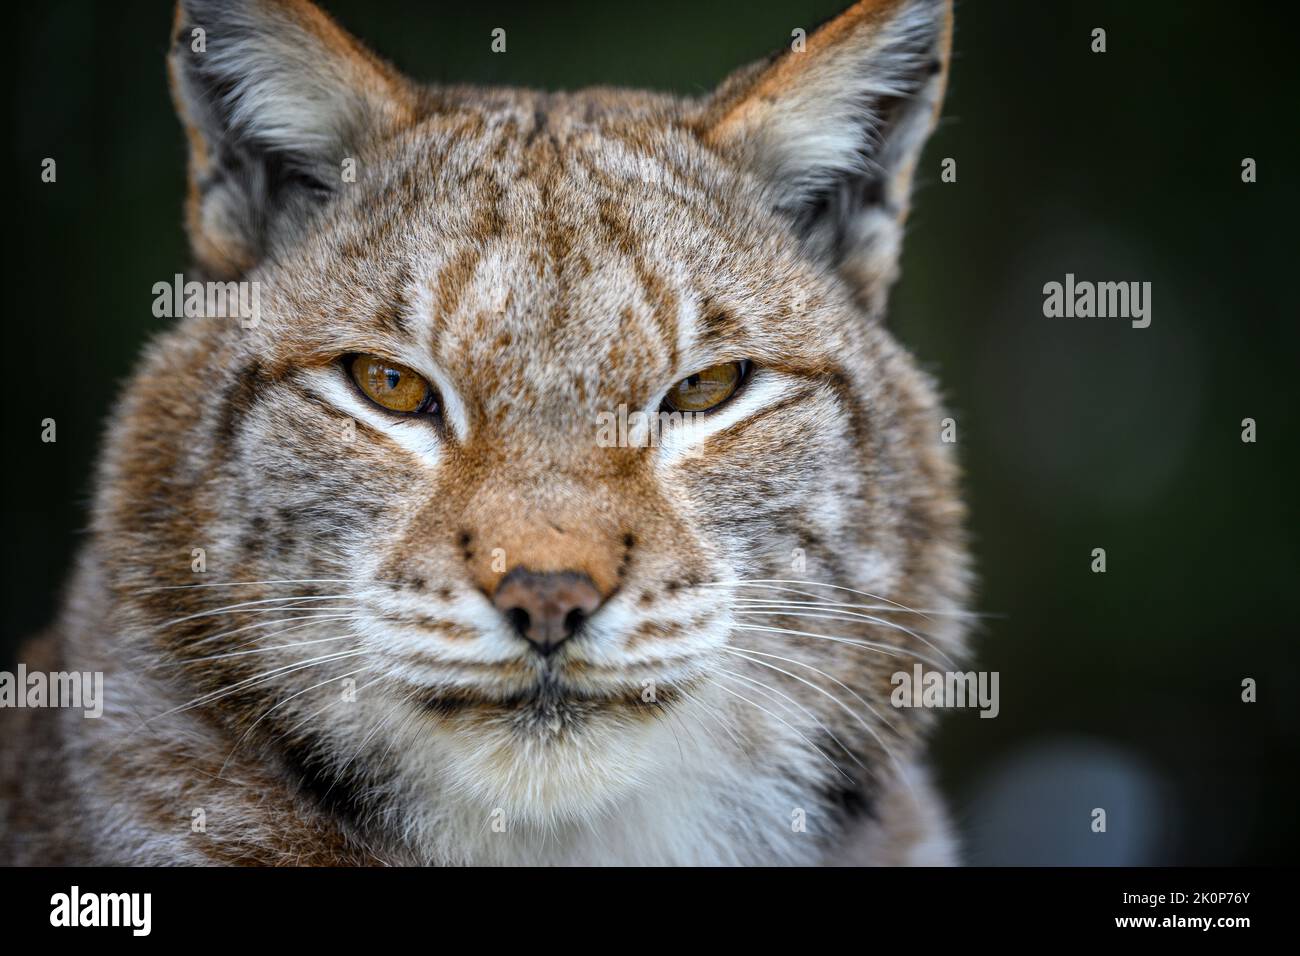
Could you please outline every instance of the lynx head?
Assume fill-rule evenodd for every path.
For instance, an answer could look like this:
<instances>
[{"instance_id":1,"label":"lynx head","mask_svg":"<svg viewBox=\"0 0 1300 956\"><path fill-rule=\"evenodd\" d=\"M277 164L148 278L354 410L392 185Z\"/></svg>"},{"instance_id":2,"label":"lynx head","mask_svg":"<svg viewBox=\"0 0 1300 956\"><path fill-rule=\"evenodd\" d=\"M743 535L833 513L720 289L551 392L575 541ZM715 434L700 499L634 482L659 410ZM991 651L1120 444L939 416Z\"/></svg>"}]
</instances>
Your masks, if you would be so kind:
<instances>
[{"instance_id":1,"label":"lynx head","mask_svg":"<svg viewBox=\"0 0 1300 956\"><path fill-rule=\"evenodd\" d=\"M486 819L498 807L524 830L572 826L648 794L759 775L773 794L771 817L788 830L789 794L812 806L845 807L890 775L916 744L919 717L889 709L890 674L957 650L965 579L960 510L931 387L883 325L914 168L943 94L950 30L947 0L866 0L700 99L604 89L570 93L418 86L372 55L306 0L182 1L176 21L170 76L190 145L189 235L203 277L256 287L256 321L191 316L153 347L120 412L95 526L116 588L148 645L177 664L173 678L241 736L240 754L261 753L347 797L361 821L399 820L407 836L455 813Z\"/></svg>"}]
</instances>

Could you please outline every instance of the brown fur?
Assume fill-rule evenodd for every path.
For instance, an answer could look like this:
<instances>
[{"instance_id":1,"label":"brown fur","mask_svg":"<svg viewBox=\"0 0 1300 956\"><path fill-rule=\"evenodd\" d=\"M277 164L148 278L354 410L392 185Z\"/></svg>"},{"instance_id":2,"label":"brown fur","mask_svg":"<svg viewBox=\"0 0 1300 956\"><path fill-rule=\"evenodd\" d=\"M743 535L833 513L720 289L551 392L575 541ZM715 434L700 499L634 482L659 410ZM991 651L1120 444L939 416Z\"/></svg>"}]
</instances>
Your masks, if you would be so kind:
<instances>
[{"instance_id":1,"label":"brown fur","mask_svg":"<svg viewBox=\"0 0 1300 956\"><path fill-rule=\"evenodd\" d=\"M63 613L39 649L45 667L105 672L108 702L100 722L66 712L28 712L6 730L0 849L6 862L447 863L944 861L951 858L943 815L918 768L926 714L888 711L891 673L928 654L960 652L968 578L954 463L938 440L941 416L930 384L881 323L913 169L942 92L950 29L946 2L862 2L809 38L808 49L747 70L699 101L617 89L568 93L416 87L302 0L247 0L228 11L185 1L178 10L172 82L192 150L187 222L198 264L210 276L260 282L262 319L253 329L227 318L186 318L151 344L112 421L99 475L92 530ZM488 599L513 567L587 574L607 601L584 632L543 663L509 633ZM601 413L650 408L674 382L716 363L750 360L755 377L695 432L675 431L664 448L606 447L594 438ZM425 374L444 395L441 420L396 420L351 390L338 361L349 353L379 354ZM824 118L841 136L802 148L792 120L822 106L807 91L862 82L861 99ZM822 601L820 605L748 611L745 599ZM207 28L209 59L190 54L188 26ZM310 81L281 75L308 50ZM284 81L304 83L285 101L268 92ZM805 154L808 177L780 173ZM356 160L356 182L337 177L345 159ZM191 570L192 549L205 549L206 571ZM807 814L807 833L790 828L793 811ZM885 144L866 164L850 152ZM797 578L806 586L750 583Z\"/></svg>"}]
</instances>

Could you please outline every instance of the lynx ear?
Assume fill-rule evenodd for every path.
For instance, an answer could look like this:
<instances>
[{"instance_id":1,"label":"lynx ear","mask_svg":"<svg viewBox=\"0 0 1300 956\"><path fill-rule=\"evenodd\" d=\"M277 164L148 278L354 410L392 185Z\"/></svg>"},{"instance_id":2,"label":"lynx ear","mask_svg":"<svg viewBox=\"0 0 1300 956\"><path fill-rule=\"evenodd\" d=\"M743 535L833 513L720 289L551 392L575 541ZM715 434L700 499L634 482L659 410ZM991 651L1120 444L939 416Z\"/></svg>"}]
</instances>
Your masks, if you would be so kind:
<instances>
[{"instance_id":1,"label":"lynx ear","mask_svg":"<svg viewBox=\"0 0 1300 956\"><path fill-rule=\"evenodd\" d=\"M199 266L215 278L235 278L256 264L271 246L297 233L342 182L341 164L366 137L409 120L415 97L409 85L391 68L376 58L307 0L179 0L169 63L174 101L187 130L190 148L187 227Z\"/></svg>"},{"instance_id":2,"label":"lynx ear","mask_svg":"<svg viewBox=\"0 0 1300 956\"><path fill-rule=\"evenodd\" d=\"M723 83L705 109L704 137L718 147L734 151L766 182L774 206L789 216L814 253L832 262L855 287L864 304L875 312L882 309L888 288L896 274L902 226L907 213L913 168L936 119L945 84L951 32L951 0L862 0L809 35L802 51L797 44L767 62L741 71Z\"/></svg>"}]
</instances>

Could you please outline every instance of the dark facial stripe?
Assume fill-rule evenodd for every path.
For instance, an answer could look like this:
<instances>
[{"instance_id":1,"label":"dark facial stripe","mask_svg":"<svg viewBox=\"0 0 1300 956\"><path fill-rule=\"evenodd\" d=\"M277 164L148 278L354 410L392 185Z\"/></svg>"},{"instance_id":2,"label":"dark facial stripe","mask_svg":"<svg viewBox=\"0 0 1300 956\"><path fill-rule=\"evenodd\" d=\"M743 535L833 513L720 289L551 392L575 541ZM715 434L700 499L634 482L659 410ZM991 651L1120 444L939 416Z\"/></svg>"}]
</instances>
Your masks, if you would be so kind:
<instances>
[{"instance_id":1,"label":"dark facial stripe","mask_svg":"<svg viewBox=\"0 0 1300 956\"><path fill-rule=\"evenodd\" d=\"M624 214L610 199L600 201L599 219L613 246L626 256L632 265L646 300L650 304L651 315L662 341L668 349L669 367L677 369L679 359L677 345L677 313L679 301L677 294L663 278L649 266Z\"/></svg>"},{"instance_id":2,"label":"dark facial stripe","mask_svg":"<svg viewBox=\"0 0 1300 956\"><path fill-rule=\"evenodd\" d=\"M383 799L373 781L367 779L358 761L354 760L342 774L330 771L330 756L322 751L323 745L313 740L300 740L281 745L280 752L287 774L302 794L328 814L345 824L360 830L382 810ZM278 729L281 734L293 728L290 724ZM274 740L277 728L273 726L270 730Z\"/></svg>"},{"instance_id":3,"label":"dark facial stripe","mask_svg":"<svg viewBox=\"0 0 1300 956\"><path fill-rule=\"evenodd\" d=\"M234 382L228 387L222 397L220 418L217 424L217 436L219 445L229 446L237 434L240 420L247 415L258 401L263 390L271 383L259 361L254 361L238 372Z\"/></svg>"}]
</instances>

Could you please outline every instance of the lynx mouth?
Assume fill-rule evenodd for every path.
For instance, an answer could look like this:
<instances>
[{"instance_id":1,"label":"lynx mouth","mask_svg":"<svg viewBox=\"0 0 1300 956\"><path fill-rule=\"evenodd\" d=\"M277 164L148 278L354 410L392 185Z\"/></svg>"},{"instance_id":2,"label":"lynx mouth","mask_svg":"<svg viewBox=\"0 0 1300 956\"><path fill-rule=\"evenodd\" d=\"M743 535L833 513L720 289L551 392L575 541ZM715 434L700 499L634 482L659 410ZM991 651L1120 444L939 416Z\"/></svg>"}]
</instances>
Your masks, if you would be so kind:
<instances>
[{"instance_id":1,"label":"lynx mouth","mask_svg":"<svg viewBox=\"0 0 1300 956\"><path fill-rule=\"evenodd\" d=\"M612 686L607 689L580 685L550 673L545 673L522 688L504 693L460 687L432 691L420 701L426 712L441 718L466 717L558 721L570 723L607 715L643 718L658 718L680 695L674 690L661 688L647 700L640 687L630 685Z\"/></svg>"}]
</instances>

